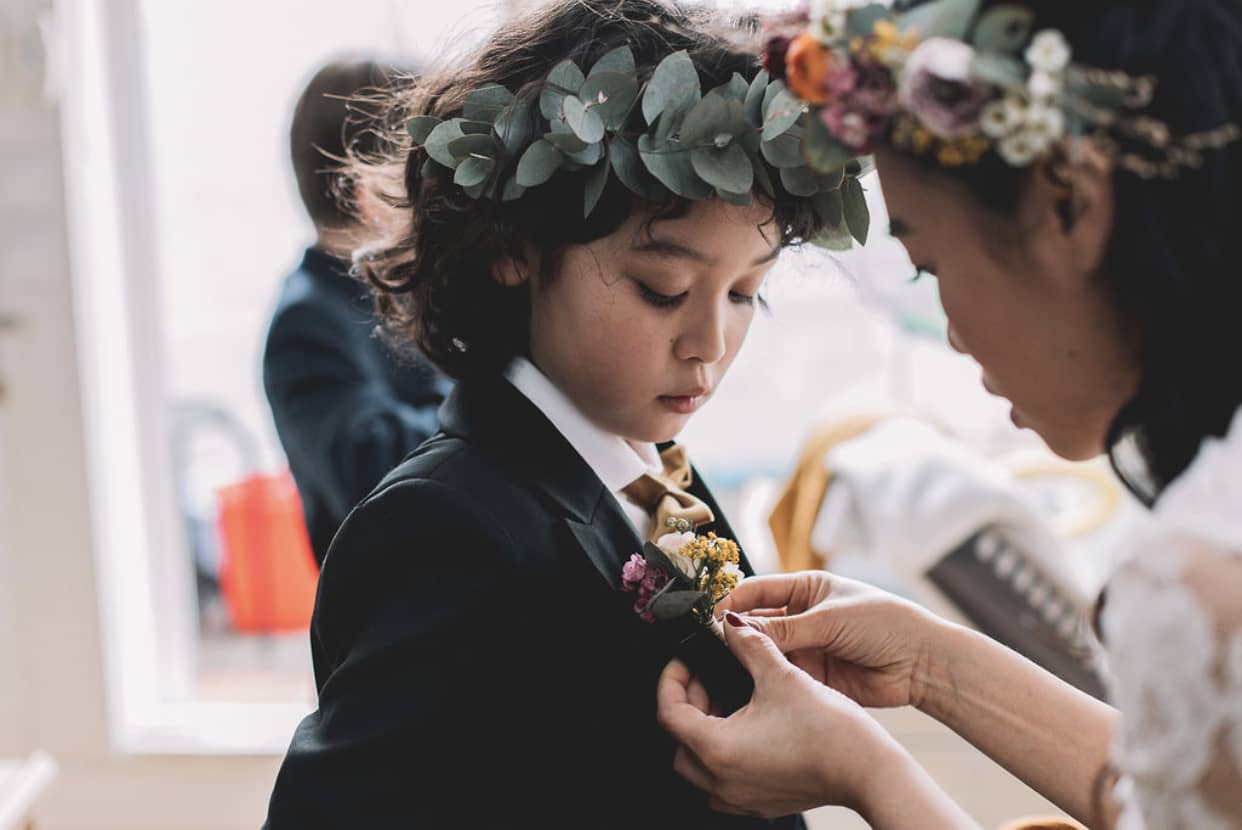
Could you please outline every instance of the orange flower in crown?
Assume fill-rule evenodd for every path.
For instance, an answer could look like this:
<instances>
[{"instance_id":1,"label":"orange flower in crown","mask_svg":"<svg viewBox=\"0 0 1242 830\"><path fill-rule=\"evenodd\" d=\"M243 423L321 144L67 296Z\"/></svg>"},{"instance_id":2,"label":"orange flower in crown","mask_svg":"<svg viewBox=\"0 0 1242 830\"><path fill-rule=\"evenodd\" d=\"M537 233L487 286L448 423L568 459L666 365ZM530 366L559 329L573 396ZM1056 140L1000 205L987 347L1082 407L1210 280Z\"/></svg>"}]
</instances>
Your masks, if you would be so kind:
<instances>
[{"instance_id":1,"label":"orange flower in crown","mask_svg":"<svg viewBox=\"0 0 1242 830\"><path fill-rule=\"evenodd\" d=\"M790 91L802 100L815 105L822 105L828 102L830 91L829 79L842 60L834 50L826 46L815 36L809 32L803 32L790 42L785 58L785 82Z\"/></svg>"}]
</instances>

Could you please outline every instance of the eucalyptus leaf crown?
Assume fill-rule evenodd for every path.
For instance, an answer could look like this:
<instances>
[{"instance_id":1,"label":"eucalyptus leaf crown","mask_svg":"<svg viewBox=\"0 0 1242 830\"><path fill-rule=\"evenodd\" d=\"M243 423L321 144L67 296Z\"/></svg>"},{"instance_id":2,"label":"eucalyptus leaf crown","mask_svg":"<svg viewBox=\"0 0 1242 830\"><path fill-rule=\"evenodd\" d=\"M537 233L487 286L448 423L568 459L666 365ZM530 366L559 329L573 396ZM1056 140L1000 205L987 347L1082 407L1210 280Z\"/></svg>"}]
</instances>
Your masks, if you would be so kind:
<instances>
[{"instance_id":1,"label":"eucalyptus leaf crown","mask_svg":"<svg viewBox=\"0 0 1242 830\"><path fill-rule=\"evenodd\" d=\"M736 205L751 205L755 191L775 200L774 177L791 195L808 199L825 231L810 242L839 251L866 240L870 218L859 178L865 164L850 157L823 158L803 137L816 126L804 103L763 70L749 83L735 72L729 82L703 93L697 69L686 50L671 53L657 65L647 82L640 83L632 51L625 44L603 55L585 73L572 59L557 63L533 95L490 83L466 95L461 117L414 116L405 124L415 146L428 154L421 175L451 183L471 198L513 202L558 174L584 172L583 216L590 217L612 175L640 199L658 203L672 195L691 200L719 199Z\"/></svg>"}]
</instances>

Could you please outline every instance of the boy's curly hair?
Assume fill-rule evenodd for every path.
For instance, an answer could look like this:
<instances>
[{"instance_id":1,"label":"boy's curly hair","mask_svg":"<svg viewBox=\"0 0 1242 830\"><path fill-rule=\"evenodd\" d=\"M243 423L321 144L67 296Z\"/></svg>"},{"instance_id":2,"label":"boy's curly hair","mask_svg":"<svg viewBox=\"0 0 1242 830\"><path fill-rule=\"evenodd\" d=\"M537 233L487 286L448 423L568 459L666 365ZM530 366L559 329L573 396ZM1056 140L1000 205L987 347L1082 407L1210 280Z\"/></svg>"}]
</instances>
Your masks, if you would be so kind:
<instances>
[{"instance_id":1,"label":"boy's curly hair","mask_svg":"<svg viewBox=\"0 0 1242 830\"><path fill-rule=\"evenodd\" d=\"M456 378L503 369L513 357L525 353L528 343L529 305L527 289L502 287L492 277L492 264L507 256L521 262L528 245L537 246L543 274L554 274L565 246L591 242L613 233L637 210L646 210L652 221L684 215L690 202L674 195L655 206L640 200L612 175L592 216L581 216L585 173L560 173L514 202L472 199L457 187L420 174L427 154L400 131L392 130L383 156L354 159L354 179L378 193L390 210L383 238L358 247L354 269L375 288L377 311L389 336L414 344L444 372ZM727 83L735 71L749 81L760 71L755 55L736 44L724 22L704 11L691 11L657 0L557 0L508 22L480 48L471 64L424 77L416 87L396 95L391 103L398 115L385 120L392 125L421 114L447 119L461 115L467 94L489 83L500 84L519 96L538 96L541 83L555 65L566 58L586 67L617 46L628 45L634 55L641 84L670 53L686 49L696 67L704 89ZM811 238L823 228L808 198L793 196L774 180L775 199L767 200L785 245ZM517 158L501 158L498 163L506 174L517 164Z\"/></svg>"}]
</instances>

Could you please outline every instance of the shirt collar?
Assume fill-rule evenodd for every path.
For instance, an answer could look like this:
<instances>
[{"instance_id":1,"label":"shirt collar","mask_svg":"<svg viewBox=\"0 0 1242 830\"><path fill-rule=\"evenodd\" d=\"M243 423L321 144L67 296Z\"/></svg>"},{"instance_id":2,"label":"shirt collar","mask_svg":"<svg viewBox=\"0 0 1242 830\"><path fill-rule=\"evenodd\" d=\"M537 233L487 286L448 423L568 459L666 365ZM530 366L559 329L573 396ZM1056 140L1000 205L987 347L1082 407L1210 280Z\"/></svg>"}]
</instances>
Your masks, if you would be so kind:
<instances>
[{"instance_id":1,"label":"shirt collar","mask_svg":"<svg viewBox=\"0 0 1242 830\"><path fill-rule=\"evenodd\" d=\"M589 420L572 401L526 358L517 356L504 373L509 382L539 409L578 453L609 491L618 492L638 478L645 472L662 472L662 464L655 444L632 442L602 429Z\"/></svg>"}]
</instances>

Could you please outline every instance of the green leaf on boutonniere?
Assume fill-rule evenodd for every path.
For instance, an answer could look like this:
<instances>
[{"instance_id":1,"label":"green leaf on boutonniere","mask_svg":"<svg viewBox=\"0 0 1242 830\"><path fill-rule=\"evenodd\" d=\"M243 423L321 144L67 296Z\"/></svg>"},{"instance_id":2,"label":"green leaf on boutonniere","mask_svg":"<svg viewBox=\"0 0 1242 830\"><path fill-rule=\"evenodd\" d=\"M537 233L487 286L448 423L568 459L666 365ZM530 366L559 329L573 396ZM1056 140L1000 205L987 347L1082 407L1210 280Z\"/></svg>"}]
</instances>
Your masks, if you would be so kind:
<instances>
[{"instance_id":1,"label":"green leaf on boutonniere","mask_svg":"<svg viewBox=\"0 0 1242 830\"><path fill-rule=\"evenodd\" d=\"M973 38L973 45L976 50L982 52L997 52L1017 56L1027 44L1032 34L1035 16L1032 10L1016 4L1006 3L992 7L982 14L975 26Z\"/></svg>"},{"instance_id":2,"label":"green leaf on boutonniere","mask_svg":"<svg viewBox=\"0 0 1242 830\"><path fill-rule=\"evenodd\" d=\"M869 212L862 187L856 178L849 178L843 185L844 213L845 221L850 233L861 245L865 245L868 236L870 219Z\"/></svg>"},{"instance_id":3,"label":"green leaf on boutonniere","mask_svg":"<svg viewBox=\"0 0 1242 830\"><path fill-rule=\"evenodd\" d=\"M540 97L540 110L546 120L554 121L562 118L562 105L566 96L577 94L585 81L582 72L572 60L567 59L556 65L550 73L542 89Z\"/></svg>"},{"instance_id":4,"label":"green leaf on boutonniere","mask_svg":"<svg viewBox=\"0 0 1242 830\"><path fill-rule=\"evenodd\" d=\"M467 96L463 108L463 116L468 120L481 122L494 123L499 114L514 100L513 94L503 86L496 84L489 84L473 91Z\"/></svg>"},{"instance_id":5,"label":"green leaf on boutonniere","mask_svg":"<svg viewBox=\"0 0 1242 830\"><path fill-rule=\"evenodd\" d=\"M700 591L663 591L658 594L648 603L647 610L658 620L672 620L688 614L696 608L706 595Z\"/></svg>"},{"instance_id":6,"label":"green leaf on boutonniere","mask_svg":"<svg viewBox=\"0 0 1242 830\"><path fill-rule=\"evenodd\" d=\"M696 104L701 98L701 89L697 70L687 52L682 50L666 56L656 68L649 81L642 102L642 110L648 124L653 124L657 116L667 111L681 112Z\"/></svg>"},{"instance_id":7,"label":"green leaf on boutonniere","mask_svg":"<svg viewBox=\"0 0 1242 830\"><path fill-rule=\"evenodd\" d=\"M653 565L673 577L671 584L676 583L686 588L694 587L688 576L681 571L668 557L663 550L653 543L648 542L643 545L643 555L649 565Z\"/></svg>"},{"instance_id":8,"label":"green leaf on boutonniere","mask_svg":"<svg viewBox=\"0 0 1242 830\"><path fill-rule=\"evenodd\" d=\"M432 130L441 123L441 119L434 116L426 115L420 115L409 119L406 123L406 128L415 145L421 146L425 144Z\"/></svg>"}]
</instances>

